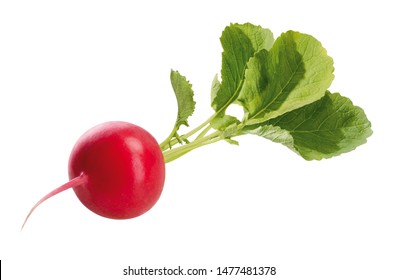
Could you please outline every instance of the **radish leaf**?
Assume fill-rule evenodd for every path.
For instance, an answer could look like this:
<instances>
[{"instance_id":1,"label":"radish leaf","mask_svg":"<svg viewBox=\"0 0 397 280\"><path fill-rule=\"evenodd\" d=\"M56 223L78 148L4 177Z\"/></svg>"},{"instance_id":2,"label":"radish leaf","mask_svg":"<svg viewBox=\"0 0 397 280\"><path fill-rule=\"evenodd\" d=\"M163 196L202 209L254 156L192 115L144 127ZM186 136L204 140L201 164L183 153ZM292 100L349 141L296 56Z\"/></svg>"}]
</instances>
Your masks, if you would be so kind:
<instances>
[{"instance_id":1,"label":"radish leaf","mask_svg":"<svg viewBox=\"0 0 397 280\"><path fill-rule=\"evenodd\" d=\"M326 51L316 39L309 35L303 34L297 32L289 31L281 35L275 42L270 51L262 50L253 56L248 63L245 75L245 82L240 93L238 100L244 107L247 112L248 124L258 123L278 116L284 113L311 103L323 97L334 77L333 72L333 60L327 55Z\"/></svg>"},{"instance_id":2,"label":"radish leaf","mask_svg":"<svg viewBox=\"0 0 397 280\"><path fill-rule=\"evenodd\" d=\"M194 111L195 107L195 102L193 98L194 93L193 92L192 86L187 79L183 76L177 71L171 71L171 83L177 99L178 107L177 119L175 125L177 129L182 125L188 126L188 117L192 115Z\"/></svg>"},{"instance_id":3,"label":"radish leaf","mask_svg":"<svg viewBox=\"0 0 397 280\"><path fill-rule=\"evenodd\" d=\"M358 146L365 143L367 138L372 134L371 125L364 112L360 107L354 106L348 98L342 96L338 93L331 94L328 90L324 97L317 101L260 124L245 127L243 131L247 133L260 135L275 142L281 143L293 150L307 160L328 158L334 156L353 150Z\"/></svg>"},{"instance_id":4,"label":"radish leaf","mask_svg":"<svg viewBox=\"0 0 397 280\"><path fill-rule=\"evenodd\" d=\"M372 134L371 124L361 107L354 106L352 102L338 93L331 94L328 90L334 78L333 60L319 41L310 35L293 31L284 32L274 41L272 31L247 23L245 24L232 24L225 28L220 39L223 48L220 74L221 79L216 75L211 84L211 106L215 112L199 126L182 135L178 135L177 131L182 124L187 125L187 119L194 111L193 91L189 82L177 72L173 73L172 82L178 101L178 118L173 131L161 145L166 162L171 161L199 147L223 140L232 144L239 144L234 138L247 134L255 134L286 146L307 160L328 158L353 150L358 146L365 143L367 138ZM227 114L229 105L236 104L243 106L244 114L241 118Z\"/></svg>"},{"instance_id":5,"label":"radish leaf","mask_svg":"<svg viewBox=\"0 0 397 280\"><path fill-rule=\"evenodd\" d=\"M181 125L189 126L188 122L188 118L192 115L195 109L195 102L193 98L194 93L191 85L188 80L177 71L171 70L170 78L171 82L177 101L178 108L177 117L173 129L169 135L160 145L162 150L172 147L172 140L174 140L174 143L182 143L184 140L187 144L188 140L186 139L182 140L178 134L178 131Z\"/></svg>"},{"instance_id":6,"label":"radish leaf","mask_svg":"<svg viewBox=\"0 0 397 280\"><path fill-rule=\"evenodd\" d=\"M246 24L242 25L238 24L233 24L225 28L220 40L224 50L222 54L222 68L221 73L222 81L219 86L219 88L212 97L212 106L216 112L224 110L226 106L232 103L238 96L238 91L244 77L245 68L248 61L256 52L262 49L269 49L273 43L273 36L270 30L250 24Z\"/></svg>"}]
</instances>

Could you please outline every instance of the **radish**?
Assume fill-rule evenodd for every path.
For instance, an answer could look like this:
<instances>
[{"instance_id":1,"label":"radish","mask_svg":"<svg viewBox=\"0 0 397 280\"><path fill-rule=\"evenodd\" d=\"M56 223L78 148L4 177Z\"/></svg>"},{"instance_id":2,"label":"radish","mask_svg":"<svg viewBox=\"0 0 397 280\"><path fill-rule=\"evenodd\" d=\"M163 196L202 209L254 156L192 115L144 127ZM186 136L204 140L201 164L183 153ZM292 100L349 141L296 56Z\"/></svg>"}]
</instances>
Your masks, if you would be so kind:
<instances>
[{"instance_id":1,"label":"radish","mask_svg":"<svg viewBox=\"0 0 397 280\"><path fill-rule=\"evenodd\" d=\"M163 188L165 177L165 164L175 160L197 148L221 141L225 141L231 144L238 144L235 138L246 134L256 135L284 145L306 160L319 160L333 157L353 150L360 145L364 144L372 133L371 124L362 108L354 105L351 100L337 93L332 93L327 90L334 77L333 61L319 41L309 35L293 31L284 32L275 40L270 30L248 23L244 24L232 24L224 29L221 39L223 49L222 56L221 81L216 74L211 87L211 106L214 110L213 114L202 123L189 131L182 133L180 128L189 126L188 118L193 115L195 108L194 93L191 83L177 71L171 70L170 80L177 100L177 117L172 130L163 142L159 143L144 129L126 122L109 122L96 126L84 134L78 141L72 151L69 162L69 182L54 190L42 198L30 211L24 224L36 207L49 198L67 189L72 188L82 203L93 212L104 217L115 219L127 219L139 216L149 210L158 200ZM239 117L231 115L228 109L231 104L242 106L245 114ZM236 176L221 169L218 176ZM262 155L256 152L253 157Z\"/></svg>"},{"instance_id":2,"label":"radish","mask_svg":"<svg viewBox=\"0 0 397 280\"><path fill-rule=\"evenodd\" d=\"M65 190L72 188L81 202L93 212L101 216L114 219L127 219L139 216L149 210L158 200L162 191L165 179L165 164L161 149L154 137L141 127L126 122L114 121L95 126L82 135L75 145L70 155L68 168L70 181L44 196L30 211L24 223L23 227L31 214L40 204L49 198Z\"/></svg>"}]
</instances>

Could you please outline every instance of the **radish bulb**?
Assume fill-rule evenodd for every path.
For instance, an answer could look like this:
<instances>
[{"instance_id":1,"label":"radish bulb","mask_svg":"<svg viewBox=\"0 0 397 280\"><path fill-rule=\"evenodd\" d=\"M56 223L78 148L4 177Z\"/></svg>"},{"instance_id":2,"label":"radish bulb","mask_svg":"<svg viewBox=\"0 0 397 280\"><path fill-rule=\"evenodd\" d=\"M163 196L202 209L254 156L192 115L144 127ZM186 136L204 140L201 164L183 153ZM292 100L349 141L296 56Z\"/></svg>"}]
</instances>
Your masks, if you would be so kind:
<instances>
[{"instance_id":1,"label":"radish bulb","mask_svg":"<svg viewBox=\"0 0 397 280\"><path fill-rule=\"evenodd\" d=\"M165 179L165 164L162 152L157 142L150 133L138 126L126 122L114 121L100 124L92 128L82 135L75 145L70 155L68 168L70 181L49 193L36 203L27 216L22 228L36 207L49 198L67 189L72 188L82 204L95 213L106 218L117 219L128 219L136 217L146 212L153 207L161 195Z\"/></svg>"}]
</instances>

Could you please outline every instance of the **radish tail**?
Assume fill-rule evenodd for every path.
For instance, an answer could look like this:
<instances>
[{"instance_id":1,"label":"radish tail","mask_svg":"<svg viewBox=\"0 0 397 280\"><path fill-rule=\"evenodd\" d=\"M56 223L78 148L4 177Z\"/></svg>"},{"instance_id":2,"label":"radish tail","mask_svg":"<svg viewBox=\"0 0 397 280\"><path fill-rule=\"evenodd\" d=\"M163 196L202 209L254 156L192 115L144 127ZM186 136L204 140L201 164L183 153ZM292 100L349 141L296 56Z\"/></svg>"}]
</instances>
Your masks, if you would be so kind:
<instances>
[{"instance_id":1,"label":"radish tail","mask_svg":"<svg viewBox=\"0 0 397 280\"><path fill-rule=\"evenodd\" d=\"M34 210L42 203L53 196L58 194L61 192L74 187L85 184L87 180L87 176L86 175L82 173L81 175L75 178L74 178L68 182L57 188L52 191L39 200L32 208L28 214L21 228L21 232L24 227L28 219Z\"/></svg>"}]
</instances>

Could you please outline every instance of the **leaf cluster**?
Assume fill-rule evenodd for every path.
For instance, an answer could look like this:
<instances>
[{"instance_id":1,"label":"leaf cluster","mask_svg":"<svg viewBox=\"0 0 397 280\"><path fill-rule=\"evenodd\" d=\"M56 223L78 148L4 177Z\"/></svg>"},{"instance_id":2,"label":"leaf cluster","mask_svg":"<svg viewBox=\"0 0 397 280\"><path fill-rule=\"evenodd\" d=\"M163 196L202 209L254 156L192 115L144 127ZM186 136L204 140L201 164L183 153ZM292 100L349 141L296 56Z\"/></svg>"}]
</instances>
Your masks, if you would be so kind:
<instances>
[{"instance_id":1,"label":"leaf cluster","mask_svg":"<svg viewBox=\"0 0 397 280\"><path fill-rule=\"evenodd\" d=\"M257 135L286 146L306 160L329 158L352 150L364 143L372 133L370 122L361 108L355 105L346 97L328 90L334 78L333 60L319 41L312 36L294 31L284 32L275 40L271 30L247 23L245 24L232 24L225 28L220 39L223 48L220 78L216 74L211 87L211 105L215 113L201 125L180 137L177 133L181 125L188 126L188 118L193 114L195 106L192 85L177 71L171 71L171 80L178 104L177 120L170 136L161 144L166 160L170 161L198 147L221 140L225 140L233 144L238 144L235 137L250 134ZM232 103L243 107L244 115L241 119L227 113L227 109ZM199 135L192 141L187 140L197 133ZM171 148L178 143L183 147Z\"/></svg>"}]
</instances>

